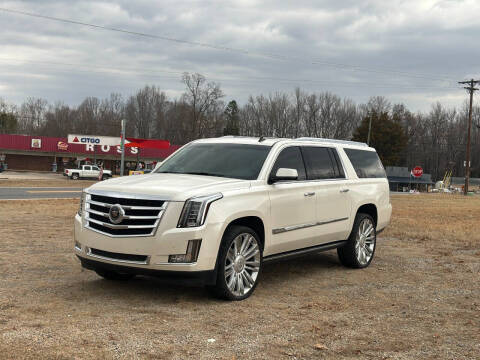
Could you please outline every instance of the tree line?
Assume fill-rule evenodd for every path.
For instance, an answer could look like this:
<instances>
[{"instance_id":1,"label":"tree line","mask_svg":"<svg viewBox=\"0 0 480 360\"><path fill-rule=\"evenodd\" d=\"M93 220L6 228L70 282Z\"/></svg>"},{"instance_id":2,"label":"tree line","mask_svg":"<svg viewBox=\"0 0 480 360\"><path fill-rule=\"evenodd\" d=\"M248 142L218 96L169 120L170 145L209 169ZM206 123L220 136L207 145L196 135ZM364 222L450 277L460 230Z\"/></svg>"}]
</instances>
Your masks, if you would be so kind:
<instances>
[{"instance_id":1,"label":"tree line","mask_svg":"<svg viewBox=\"0 0 480 360\"><path fill-rule=\"evenodd\" d=\"M467 104L458 109L445 107L439 102L433 104L428 112L411 112L404 104L392 104L383 96L371 97L367 103L360 104L327 91L317 92L307 92L299 88L290 93L280 92L250 96L244 105L239 106L235 100L227 101L219 83L209 82L200 74L184 73L181 80L185 87L184 93L177 98L170 98L158 87L148 85L126 98L116 92L105 98L88 97L77 106L71 106L62 102L48 103L45 99L29 97L20 105L8 103L0 98L0 133L10 133L64 137L70 133L118 136L120 131L120 120L125 117L127 135L132 137L168 139L171 143L181 145L198 138L213 137L225 135L266 136L291 138L302 137L318 137L353 140L367 142L368 130L371 122L370 144L376 148L385 166L406 166L410 168L419 165L436 180L441 179L446 171L452 169L455 176L463 176L468 112ZM472 176L480 177L480 130L475 124L480 125L480 107L475 105L473 113L474 125L472 131Z\"/></svg>"}]
</instances>

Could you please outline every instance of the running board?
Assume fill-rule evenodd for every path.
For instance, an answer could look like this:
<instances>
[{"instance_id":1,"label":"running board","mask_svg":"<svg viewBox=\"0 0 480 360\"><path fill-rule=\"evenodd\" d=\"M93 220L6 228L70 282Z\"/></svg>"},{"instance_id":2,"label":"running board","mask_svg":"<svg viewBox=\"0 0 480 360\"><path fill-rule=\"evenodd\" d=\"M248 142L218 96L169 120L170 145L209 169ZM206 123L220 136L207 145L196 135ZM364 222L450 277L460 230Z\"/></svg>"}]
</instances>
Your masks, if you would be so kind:
<instances>
[{"instance_id":1,"label":"running board","mask_svg":"<svg viewBox=\"0 0 480 360\"><path fill-rule=\"evenodd\" d=\"M263 258L263 262L271 262L303 256L312 253L330 250L340 247L346 244L348 240L343 240L341 241L337 241L315 246L300 249L281 253L270 255Z\"/></svg>"}]
</instances>

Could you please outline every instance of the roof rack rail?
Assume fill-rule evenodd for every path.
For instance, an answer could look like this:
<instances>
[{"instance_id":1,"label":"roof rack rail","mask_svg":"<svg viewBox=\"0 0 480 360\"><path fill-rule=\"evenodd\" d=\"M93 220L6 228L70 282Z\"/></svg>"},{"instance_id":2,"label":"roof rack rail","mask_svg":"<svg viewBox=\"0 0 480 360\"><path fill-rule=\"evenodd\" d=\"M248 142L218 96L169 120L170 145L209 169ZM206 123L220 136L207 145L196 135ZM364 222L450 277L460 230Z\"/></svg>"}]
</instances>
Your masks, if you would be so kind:
<instances>
[{"instance_id":1,"label":"roof rack rail","mask_svg":"<svg viewBox=\"0 0 480 360\"><path fill-rule=\"evenodd\" d=\"M363 146L368 147L367 143L352 141L347 140L331 139L321 138L305 137L301 137L294 140L303 141L309 141L327 143L335 143L349 145Z\"/></svg>"}]
</instances>

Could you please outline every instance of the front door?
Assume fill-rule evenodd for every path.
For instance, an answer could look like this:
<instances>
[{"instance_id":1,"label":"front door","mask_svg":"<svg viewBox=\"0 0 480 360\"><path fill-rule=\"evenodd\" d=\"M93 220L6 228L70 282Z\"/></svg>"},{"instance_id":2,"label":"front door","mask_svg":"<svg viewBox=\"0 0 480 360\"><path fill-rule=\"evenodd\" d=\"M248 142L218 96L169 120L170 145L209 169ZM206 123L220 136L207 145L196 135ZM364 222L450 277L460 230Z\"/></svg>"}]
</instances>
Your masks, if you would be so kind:
<instances>
[{"instance_id":1,"label":"front door","mask_svg":"<svg viewBox=\"0 0 480 360\"><path fill-rule=\"evenodd\" d=\"M303 160L299 147L295 146L282 149L274 164L270 174L275 174L279 168L292 168L297 170L299 176L296 181L292 181L278 182L270 185L269 193L271 209L270 219L272 240L271 243L271 251L266 255L284 252L308 246L315 236L314 227L316 220L316 195L314 187L312 184L306 181L306 174Z\"/></svg>"}]
</instances>

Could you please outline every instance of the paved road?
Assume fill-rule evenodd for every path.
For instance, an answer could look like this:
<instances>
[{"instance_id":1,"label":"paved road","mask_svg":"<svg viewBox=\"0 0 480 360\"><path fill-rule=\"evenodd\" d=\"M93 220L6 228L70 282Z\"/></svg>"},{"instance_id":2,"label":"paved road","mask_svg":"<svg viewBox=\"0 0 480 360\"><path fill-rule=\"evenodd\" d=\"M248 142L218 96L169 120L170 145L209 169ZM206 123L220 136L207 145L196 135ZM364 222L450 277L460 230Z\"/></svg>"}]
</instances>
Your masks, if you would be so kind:
<instances>
[{"instance_id":1,"label":"paved road","mask_svg":"<svg viewBox=\"0 0 480 360\"><path fill-rule=\"evenodd\" d=\"M0 200L11 199L34 199L57 198L79 198L82 190L82 188L48 187L0 187Z\"/></svg>"}]
</instances>

